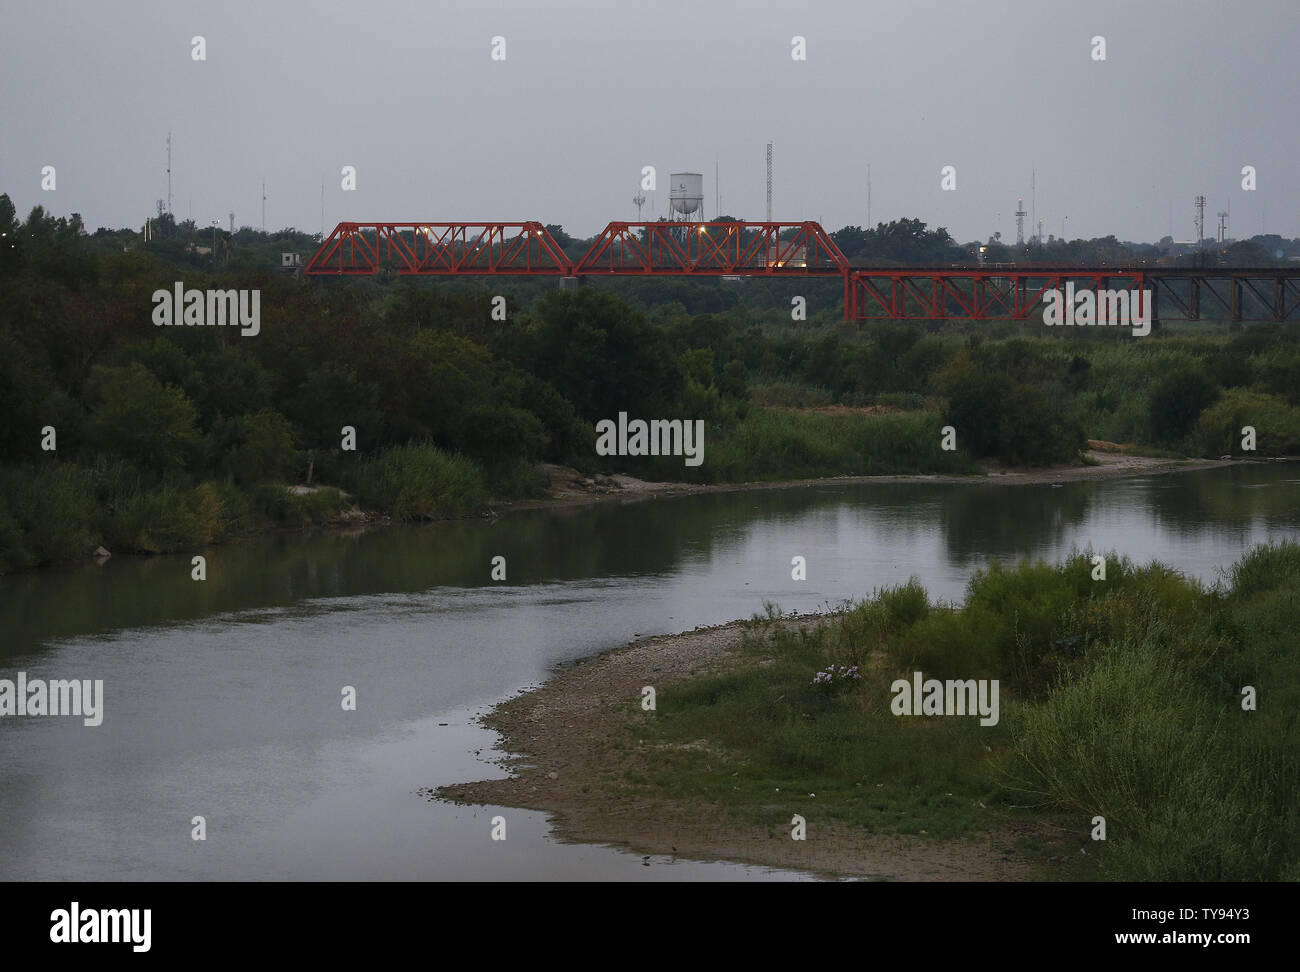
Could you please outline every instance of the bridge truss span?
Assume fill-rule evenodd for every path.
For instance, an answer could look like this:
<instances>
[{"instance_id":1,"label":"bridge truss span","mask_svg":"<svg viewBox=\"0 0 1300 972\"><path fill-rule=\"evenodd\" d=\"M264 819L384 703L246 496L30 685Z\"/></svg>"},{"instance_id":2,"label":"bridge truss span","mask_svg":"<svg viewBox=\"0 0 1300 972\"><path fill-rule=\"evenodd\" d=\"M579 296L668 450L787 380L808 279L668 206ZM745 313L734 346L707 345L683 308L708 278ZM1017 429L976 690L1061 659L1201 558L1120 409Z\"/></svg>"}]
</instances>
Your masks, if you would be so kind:
<instances>
[{"instance_id":1,"label":"bridge truss span","mask_svg":"<svg viewBox=\"0 0 1300 972\"><path fill-rule=\"evenodd\" d=\"M816 222L792 223L713 222L709 223L652 222L634 223L611 222L573 267L576 275L603 274L698 275L748 276L799 275L844 276L849 264L822 228Z\"/></svg>"},{"instance_id":2,"label":"bridge truss span","mask_svg":"<svg viewBox=\"0 0 1300 972\"><path fill-rule=\"evenodd\" d=\"M610 222L581 254L567 253L541 222L341 222L321 244L302 272L308 276L371 275L390 268L400 275L546 275L581 279L613 276L842 277L845 321L902 320L1031 320L1042 314L1049 300L1084 291L1138 293L1139 306L1157 323L1162 316L1197 321L1205 308L1231 321L1300 319L1300 266L1263 268L1132 266L953 266L916 268L853 266L818 222Z\"/></svg>"},{"instance_id":3,"label":"bridge truss span","mask_svg":"<svg viewBox=\"0 0 1300 972\"><path fill-rule=\"evenodd\" d=\"M392 264L400 275L570 275L570 261L554 238L537 222L450 222L372 223L340 222L302 271L308 274L373 275L386 264Z\"/></svg>"}]
</instances>

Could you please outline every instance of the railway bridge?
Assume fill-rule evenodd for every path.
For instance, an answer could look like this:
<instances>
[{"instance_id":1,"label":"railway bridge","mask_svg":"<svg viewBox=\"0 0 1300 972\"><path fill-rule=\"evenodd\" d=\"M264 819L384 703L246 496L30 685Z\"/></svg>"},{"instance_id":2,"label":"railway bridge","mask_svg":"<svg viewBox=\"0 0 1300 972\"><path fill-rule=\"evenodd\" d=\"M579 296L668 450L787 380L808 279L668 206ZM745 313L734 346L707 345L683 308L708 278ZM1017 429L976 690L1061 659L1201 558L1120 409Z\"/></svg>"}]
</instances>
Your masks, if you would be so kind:
<instances>
[{"instance_id":1,"label":"railway bridge","mask_svg":"<svg viewBox=\"0 0 1300 972\"><path fill-rule=\"evenodd\" d=\"M1167 267L1151 264L1103 266L976 266L880 267L852 265L817 222L610 222L579 258L570 257L540 222L433 222L340 222L301 271L310 276L372 275L388 269L407 276L499 276L550 275L575 284L594 277L647 276L842 278L845 321L900 320L939 320L978 321L1039 319L1053 291L1135 291L1151 293L1150 320L1201 320L1204 313L1222 314L1228 321L1287 321L1300 318L1300 268Z\"/></svg>"}]
</instances>

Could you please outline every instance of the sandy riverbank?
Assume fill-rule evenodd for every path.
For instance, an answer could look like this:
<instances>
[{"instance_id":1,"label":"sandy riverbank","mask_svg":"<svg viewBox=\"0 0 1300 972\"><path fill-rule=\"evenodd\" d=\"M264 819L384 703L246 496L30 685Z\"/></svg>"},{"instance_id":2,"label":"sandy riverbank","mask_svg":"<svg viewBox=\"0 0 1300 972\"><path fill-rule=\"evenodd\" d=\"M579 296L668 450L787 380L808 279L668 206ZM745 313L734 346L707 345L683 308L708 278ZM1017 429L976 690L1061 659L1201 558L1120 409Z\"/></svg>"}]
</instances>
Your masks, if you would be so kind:
<instances>
[{"instance_id":1,"label":"sandy riverbank","mask_svg":"<svg viewBox=\"0 0 1300 972\"><path fill-rule=\"evenodd\" d=\"M807 840L792 841L789 830L733 821L707 805L632 791L624 777L648 756L641 742L631 750L610 744L644 715L637 704L643 685L654 684L658 691L678 680L727 667L748 622L735 623L641 640L566 668L540 687L503 702L484 718L483 723L502 734L500 748L511 754L502 761L514 773L510 778L448 786L428 795L467 804L503 806L543 811L551 815L554 833L561 840L614 845L633 852L711 861L722 860L815 872L823 875L898 880L1026 880L1033 876L1030 864L1012 849L1018 837L1029 836L1022 823L1009 823L998 833L971 840L937 841L924 837L875 834L809 814L802 793L797 805L808 818ZM808 618L774 622L793 626L816 623Z\"/></svg>"},{"instance_id":2,"label":"sandy riverbank","mask_svg":"<svg viewBox=\"0 0 1300 972\"><path fill-rule=\"evenodd\" d=\"M1005 821L999 830L974 839L942 841L916 836L875 834L832 821L809 820L807 841L791 841L789 830L734 821L700 802L651 795L626 783L626 774L644 764L647 752L610 744L615 738L625 738L642 715L636 705L643 685L663 686L729 666L749 622L741 622L642 640L582 661L557 673L546 683L500 704L482 721L501 734L500 746L511 778L447 786L430 795L463 803L539 810L550 814L555 835L563 840L614 845L638 853L738 862L810 871L824 875L907 880L1028 880L1036 876L1035 866L1014 849L1019 837L1039 842L1044 832L1031 832L1023 818ZM538 508L613 500L639 501L659 496L824 484L931 481L1010 485L1052 483L1170 473L1222 466L1220 460L1174 460L1124 455L1099 449L1089 452L1098 464L1048 469L989 469L987 477L925 476L844 477L776 483L707 486L645 482L621 475L590 480L565 467L550 467L552 499L507 505L498 509ZM812 618L774 622L789 625L811 625Z\"/></svg>"}]
</instances>

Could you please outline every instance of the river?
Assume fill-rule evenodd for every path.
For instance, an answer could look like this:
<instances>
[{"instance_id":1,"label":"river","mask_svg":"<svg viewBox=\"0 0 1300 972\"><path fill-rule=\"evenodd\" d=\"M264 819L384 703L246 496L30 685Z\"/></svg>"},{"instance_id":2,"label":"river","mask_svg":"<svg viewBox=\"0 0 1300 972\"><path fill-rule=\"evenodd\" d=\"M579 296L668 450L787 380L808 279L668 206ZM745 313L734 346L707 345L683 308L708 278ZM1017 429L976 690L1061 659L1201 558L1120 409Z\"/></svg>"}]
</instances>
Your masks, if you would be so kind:
<instances>
[{"instance_id":1,"label":"river","mask_svg":"<svg viewBox=\"0 0 1300 972\"><path fill-rule=\"evenodd\" d=\"M495 735L476 725L473 717L564 664L633 639L751 616L770 602L799 612L822 611L915 574L934 596L959 600L972 572L993 557L1059 559L1076 546L1123 553L1140 563L1156 559L1212 584L1220 571L1257 542L1300 536L1300 469L1291 464L1268 464L1054 486L969 483L842 484L694 495L511 513L496 519L264 538L205 549L207 580L191 580L190 555L131 558L0 577L0 677L103 679L103 724L92 727L71 716L0 718L0 880L367 879L798 879L805 875L730 864L676 861L554 841L543 814L429 802L420 788L501 775L492 751ZM507 817L508 840L490 840L491 816ZM807 580L791 580L791 558L807 559ZM491 580L491 560L506 557L506 581ZM356 690L355 712L340 705L345 685ZM207 839L192 840L195 816L203 816Z\"/></svg>"}]
</instances>

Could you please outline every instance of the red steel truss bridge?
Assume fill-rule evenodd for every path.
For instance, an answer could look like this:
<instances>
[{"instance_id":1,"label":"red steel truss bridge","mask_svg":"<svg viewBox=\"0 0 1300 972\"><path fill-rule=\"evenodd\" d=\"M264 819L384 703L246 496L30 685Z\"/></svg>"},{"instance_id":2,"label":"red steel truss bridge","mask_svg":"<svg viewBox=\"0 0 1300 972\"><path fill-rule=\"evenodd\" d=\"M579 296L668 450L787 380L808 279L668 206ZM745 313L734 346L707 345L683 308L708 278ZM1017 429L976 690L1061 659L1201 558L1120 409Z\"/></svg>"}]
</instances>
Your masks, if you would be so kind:
<instances>
[{"instance_id":1,"label":"red steel truss bridge","mask_svg":"<svg viewBox=\"0 0 1300 972\"><path fill-rule=\"evenodd\" d=\"M412 276L507 275L549 275L580 282L593 277L640 276L795 277L840 277L844 283L844 320L1041 320L1047 297L1053 291L1151 291L1153 323L1163 319L1201 320L1203 313L1233 321L1286 321L1300 318L1300 267L1271 268L1126 266L940 266L921 268L852 266L818 222L610 222L579 258L570 257L540 222L340 222L301 271L312 276L373 275L385 270Z\"/></svg>"}]
</instances>

